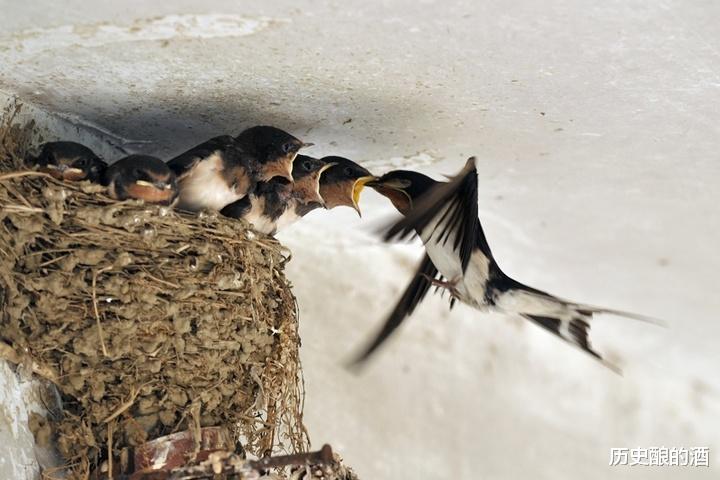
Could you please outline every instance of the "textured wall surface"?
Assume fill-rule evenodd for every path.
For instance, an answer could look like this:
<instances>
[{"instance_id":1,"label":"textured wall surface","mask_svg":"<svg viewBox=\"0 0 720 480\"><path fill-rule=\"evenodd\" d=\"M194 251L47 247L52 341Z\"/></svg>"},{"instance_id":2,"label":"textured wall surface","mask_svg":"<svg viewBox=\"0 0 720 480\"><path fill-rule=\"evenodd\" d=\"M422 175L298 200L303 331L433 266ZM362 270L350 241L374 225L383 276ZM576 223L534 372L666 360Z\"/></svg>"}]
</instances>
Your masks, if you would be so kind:
<instances>
[{"instance_id":1,"label":"textured wall surface","mask_svg":"<svg viewBox=\"0 0 720 480\"><path fill-rule=\"evenodd\" d=\"M531 325L458 307L449 313L444 301L431 297L361 376L351 375L341 365L376 328L405 285L420 251L417 245L385 246L371 232L393 209L373 192L364 193L362 222L350 211L315 212L280 236L294 250L290 270L300 304L307 391L306 420L315 444L331 443L364 478L608 479L717 479L720 444L720 380L717 374L720 300L715 286L720 264L720 217L718 213L720 68L718 2L640 1L387 1L383 2L180 0L165 2L16 2L0 0L0 90L14 93L103 138L110 158L118 149L170 155L218 133L232 133L254 123L273 123L317 144L308 154L338 153L357 159L378 173L396 166L452 174L471 153L480 157L480 215L500 266L521 281L568 298L667 318L667 330L611 317L599 318L593 325L594 343L623 366L621 378ZM610 447L711 447L710 468L609 467Z\"/></svg>"},{"instance_id":2,"label":"textured wall surface","mask_svg":"<svg viewBox=\"0 0 720 480\"><path fill-rule=\"evenodd\" d=\"M0 360L0 478L6 479L31 480L39 477L39 467L35 452L33 436L28 426L28 417L31 411L43 411L42 405L37 395L39 386L38 382L28 375L19 373L4 361Z\"/></svg>"}]
</instances>

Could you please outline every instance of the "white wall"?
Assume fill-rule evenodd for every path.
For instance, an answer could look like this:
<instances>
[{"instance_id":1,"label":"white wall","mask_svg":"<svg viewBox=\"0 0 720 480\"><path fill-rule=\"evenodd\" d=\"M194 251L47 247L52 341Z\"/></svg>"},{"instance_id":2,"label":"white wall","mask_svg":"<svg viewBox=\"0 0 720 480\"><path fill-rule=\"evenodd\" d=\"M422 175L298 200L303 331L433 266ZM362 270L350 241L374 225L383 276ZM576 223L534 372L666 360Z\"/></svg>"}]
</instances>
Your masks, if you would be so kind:
<instances>
[{"instance_id":1,"label":"white wall","mask_svg":"<svg viewBox=\"0 0 720 480\"><path fill-rule=\"evenodd\" d=\"M448 314L442 301L430 298L361 377L348 375L342 361L372 333L407 280L418 248L384 246L362 229L391 210L380 197L365 195L362 223L349 212L319 212L282 236L295 254L289 268L302 310L303 357L307 380L306 418L315 443L330 442L364 478L481 478L600 479L717 478L719 469L662 469L607 467L610 446L708 446L720 453L720 381L717 374L720 300L715 285L720 265L720 218L717 214L720 136L717 2L591 1L562 2L410 1L337 2L248 1L70 2L1 2L0 89L17 92L41 106L106 135L112 143L130 151L171 154L218 133L233 133L253 123L273 123L318 144L308 154L345 154L380 172L398 166L452 174L470 153L480 157L480 211L492 248L505 270L525 282L572 299L668 318L671 327L664 330L609 317L594 322L593 341L621 362L626 374L619 378L539 330L513 320L478 314L461 307ZM229 27L195 28L217 13L228 14Z\"/></svg>"}]
</instances>

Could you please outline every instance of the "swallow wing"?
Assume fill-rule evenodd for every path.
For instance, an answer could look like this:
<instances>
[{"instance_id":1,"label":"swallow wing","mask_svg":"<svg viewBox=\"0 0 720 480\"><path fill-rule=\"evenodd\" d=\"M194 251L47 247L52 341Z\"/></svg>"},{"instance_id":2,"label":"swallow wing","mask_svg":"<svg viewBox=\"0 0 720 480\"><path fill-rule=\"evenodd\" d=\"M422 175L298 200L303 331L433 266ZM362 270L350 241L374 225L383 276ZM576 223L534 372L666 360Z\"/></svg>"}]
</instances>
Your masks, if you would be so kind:
<instances>
[{"instance_id":1,"label":"swallow wing","mask_svg":"<svg viewBox=\"0 0 720 480\"><path fill-rule=\"evenodd\" d=\"M389 228L383 237L386 241L409 238L420 232L425 236L432 237L434 242L445 245L450 241L452 248L459 254L463 273L467 269L472 253L478 248L492 262L492 255L487 241L478 217L478 192L477 171L475 165L475 158L471 157L461 172L448 182L439 184L423 195L413 206L412 210L403 218Z\"/></svg>"},{"instance_id":2,"label":"swallow wing","mask_svg":"<svg viewBox=\"0 0 720 480\"><path fill-rule=\"evenodd\" d=\"M251 209L251 203L250 196L246 194L246 196L238 200L227 205L219 211L224 216L237 219L243 218Z\"/></svg>"},{"instance_id":3,"label":"swallow wing","mask_svg":"<svg viewBox=\"0 0 720 480\"><path fill-rule=\"evenodd\" d=\"M397 328L414 310L426 295L431 285L431 280L437 276L438 272L427 254L426 254L420 264L411 282L376 336L360 354L352 361L351 365L358 366L369 358L376 350Z\"/></svg>"},{"instance_id":4,"label":"swallow wing","mask_svg":"<svg viewBox=\"0 0 720 480\"><path fill-rule=\"evenodd\" d=\"M231 151L236 149L236 143L233 137L228 135L223 135L211 139L198 145L175 157L167 162L168 167L174 172L179 182L189 174L198 163L219 151Z\"/></svg>"}]
</instances>

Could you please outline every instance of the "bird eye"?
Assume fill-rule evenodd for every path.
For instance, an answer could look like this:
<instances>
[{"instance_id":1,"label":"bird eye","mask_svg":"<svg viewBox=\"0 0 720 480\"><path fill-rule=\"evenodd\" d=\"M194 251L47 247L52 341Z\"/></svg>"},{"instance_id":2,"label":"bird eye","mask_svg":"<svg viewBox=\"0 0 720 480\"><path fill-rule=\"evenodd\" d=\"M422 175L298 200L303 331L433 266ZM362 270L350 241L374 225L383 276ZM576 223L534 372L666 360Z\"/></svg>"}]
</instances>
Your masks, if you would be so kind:
<instances>
[{"instance_id":1,"label":"bird eye","mask_svg":"<svg viewBox=\"0 0 720 480\"><path fill-rule=\"evenodd\" d=\"M76 159L75 166L79 168L84 168L87 166L88 162L86 158L81 158L77 160Z\"/></svg>"},{"instance_id":2,"label":"bird eye","mask_svg":"<svg viewBox=\"0 0 720 480\"><path fill-rule=\"evenodd\" d=\"M309 171L312 169L312 165L310 161L304 161L302 167L303 165L303 169L307 170L305 171Z\"/></svg>"},{"instance_id":3,"label":"bird eye","mask_svg":"<svg viewBox=\"0 0 720 480\"><path fill-rule=\"evenodd\" d=\"M287 154L295 151L299 150L298 146L293 142L287 142L289 143L285 143L282 147L283 152Z\"/></svg>"},{"instance_id":4,"label":"bird eye","mask_svg":"<svg viewBox=\"0 0 720 480\"><path fill-rule=\"evenodd\" d=\"M344 171L344 175L347 176L351 176L353 173L352 169L349 167L345 167Z\"/></svg>"}]
</instances>

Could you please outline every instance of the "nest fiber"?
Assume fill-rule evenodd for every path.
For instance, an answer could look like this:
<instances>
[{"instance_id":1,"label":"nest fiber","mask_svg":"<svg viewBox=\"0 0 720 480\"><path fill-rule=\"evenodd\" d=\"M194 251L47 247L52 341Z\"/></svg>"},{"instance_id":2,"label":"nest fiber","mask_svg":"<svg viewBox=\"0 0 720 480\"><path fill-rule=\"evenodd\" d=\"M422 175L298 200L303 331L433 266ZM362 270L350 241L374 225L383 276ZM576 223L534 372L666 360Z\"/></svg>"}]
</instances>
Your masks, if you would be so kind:
<instances>
[{"instance_id":1,"label":"nest fiber","mask_svg":"<svg viewBox=\"0 0 720 480\"><path fill-rule=\"evenodd\" d=\"M295 300L283 272L287 257L277 240L251 232L243 222L208 214L192 215L134 201L117 202L106 197L102 187L86 183L64 184L38 172L17 171L31 137L30 128L17 128L7 117L0 128L0 351L3 357L26 365L58 387L62 400L62 411L45 419L32 419L37 439L55 443L78 478L107 459L110 451L115 462L125 461L128 448L165 434L208 426L225 426L235 433L249 454L260 455L275 451L295 452L307 449L307 440L301 414L302 399Z\"/></svg>"}]
</instances>

